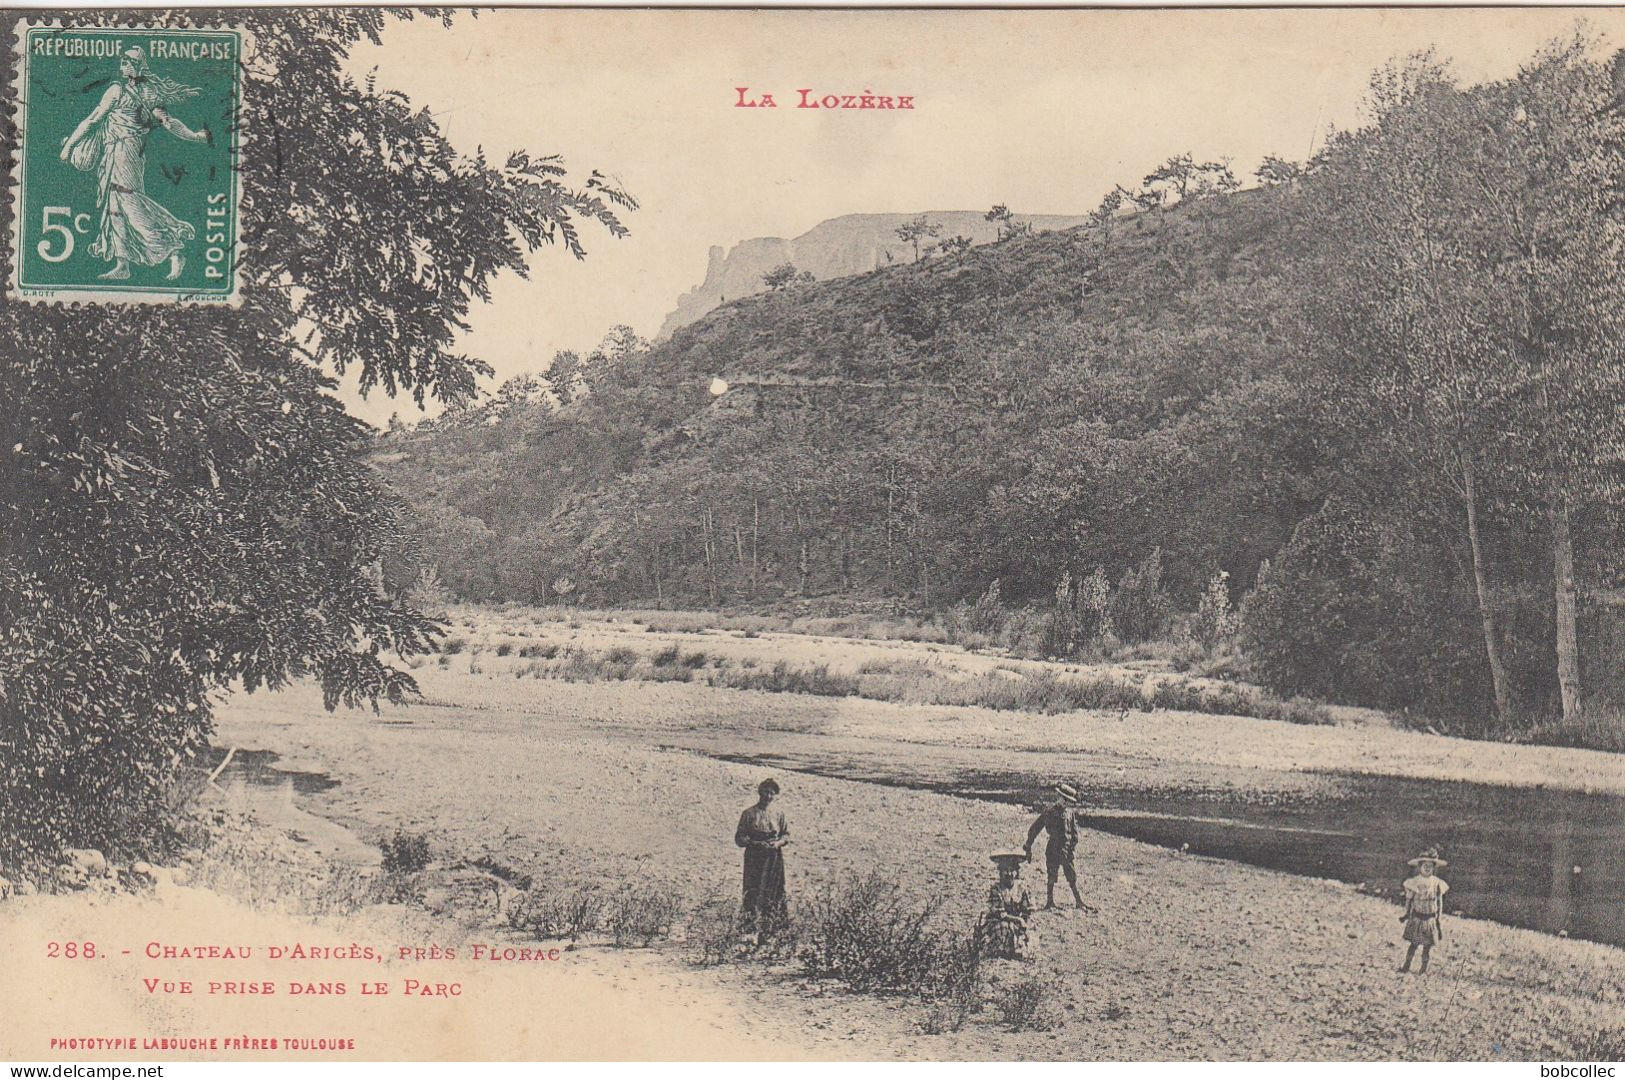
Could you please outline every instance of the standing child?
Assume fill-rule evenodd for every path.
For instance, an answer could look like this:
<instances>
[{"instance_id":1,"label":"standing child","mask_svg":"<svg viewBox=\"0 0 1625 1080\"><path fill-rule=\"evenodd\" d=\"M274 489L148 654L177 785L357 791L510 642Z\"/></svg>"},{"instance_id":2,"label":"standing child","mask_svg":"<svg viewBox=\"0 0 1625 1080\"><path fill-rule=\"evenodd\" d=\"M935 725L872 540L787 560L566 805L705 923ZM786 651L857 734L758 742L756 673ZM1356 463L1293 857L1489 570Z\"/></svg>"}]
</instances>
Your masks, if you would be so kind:
<instances>
[{"instance_id":1,"label":"standing child","mask_svg":"<svg viewBox=\"0 0 1625 1080\"><path fill-rule=\"evenodd\" d=\"M1055 909L1055 889L1059 875L1064 873L1078 909L1086 907L1078 888L1074 859L1078 841L1078 825L1075 808L1079 800L1078 792L1072 785L1063 782L1056 785L1054 790L1059 800L1041 812L1029 830L1025 846L1026 857L1030 858L1033 847L1040 832L1047 832L1046 856L1047 890L1046 910Z\"/></svg>"},{"instance_id":2,"label":"standing child","mask_svg":"<svg viewBox=\"0 0 1625 1080\"><path fill-rule=\"evenodd\" d=\"M1417 873L1404 882L1405 913L1400 919L1405 925L1403 936L1409 947L1400 972L1410 972L1412 961L1420 946L1421 958L1417 974L1425 973L1428 967L1431 948L1440 941L1443 898L1450 886L1435 874L1438 869L1449 864L1439 857L1437 848L1430 848L1407 862Z\"/></svg>"}]
</instances>

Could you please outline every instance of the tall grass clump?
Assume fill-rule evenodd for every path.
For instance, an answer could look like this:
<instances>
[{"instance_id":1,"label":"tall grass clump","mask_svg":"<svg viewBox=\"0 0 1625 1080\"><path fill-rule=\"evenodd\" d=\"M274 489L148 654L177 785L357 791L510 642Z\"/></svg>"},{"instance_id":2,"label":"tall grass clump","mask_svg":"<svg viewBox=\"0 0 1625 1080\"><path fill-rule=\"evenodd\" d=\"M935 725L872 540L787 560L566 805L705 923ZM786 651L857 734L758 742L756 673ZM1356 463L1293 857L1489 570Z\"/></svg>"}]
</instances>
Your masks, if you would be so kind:
<instances>
[{"instance_id":1,"label":"tall grass clump","mask_svg":"<svg viewBox=\"0 0 1625 1080\"><path fill-rule=\"evenodd\" d=\"M732 667L720 668L712 680L714 685L738 689L748 689L827 696L852 696L858 694L859 684L857 677L842 673L831 672L827 665L822 664L807 668L793 668L785 661L779 660L769 669L747 669Z\"/></svg>"},{"instance_id":2,"label":"tall grass clump","mask_svg":"<svg viewBox=\"0 0 1625 1080\"><path fill-rule=\"evenodd\" d=\"M1146 707L1146 697L1139 686L1112 678L1084 679L1064 676L1048 671L1039 671L1014 679L990 672L974 680L941 686L935 704L962 704L1002 710L1018 710L1052 714L1091 709L1107 710L1142 709Z\"/></svg>"},{"instance_id":3,"label":"tall grass clump","mask_svg":"<svg viewBox=\"0 0 1625 1080\"><path fill-rule=\"evenodd\" d=\"M1170 680L1157 684L1150 694L1150 705L1156 708L1219 715L1245 716L1308 725L1330 725L1336 721L1329 710L1317 703L1301 699L1283 700L1251 688L1231 685L1207 686L1181 681Z\"/></svg>"}]
</instances>

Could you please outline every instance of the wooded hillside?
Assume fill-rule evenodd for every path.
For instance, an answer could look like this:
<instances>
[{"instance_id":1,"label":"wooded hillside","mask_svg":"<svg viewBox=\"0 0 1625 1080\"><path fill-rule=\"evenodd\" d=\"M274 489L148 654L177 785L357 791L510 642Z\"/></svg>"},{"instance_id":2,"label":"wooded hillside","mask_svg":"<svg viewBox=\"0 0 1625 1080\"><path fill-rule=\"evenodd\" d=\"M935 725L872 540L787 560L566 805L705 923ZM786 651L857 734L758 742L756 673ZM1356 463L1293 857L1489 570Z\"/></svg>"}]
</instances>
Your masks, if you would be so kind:
<instances>
[{"instance_id":1,"label":"wooded hillside","mask_svg":"<svg viewBox=\"0 0 1625 1080\"><path fill-rule=\"evenodd\" d=\"M546 379L516 380L485 404L380 440L378 460L419 514L424 559L455 592L472 599L755 607L820 599L832 607L893 605L928 611L996 590L1002 604L1078 605L1082 581L1117 583L1153 556L1174 607L1191 611L1215 578L1246 609L1242 636L1258 675L1279 689L1510 723L1513 713L1579 712L1582 652L1598 686L1618 667L1595 594L1618 583L1625 265L1617 178L1625 174L1625 125L1611 108L1609 69L1579 40L1552 46L1509 82L1462 89L1432 58L1411 58L1373 76L1371 127L1334 136L1307 166L1271 161L1258 188L1239 192L1224 165L1176 157L1132 189L1112 193L1087 227L1027 236L834 281L797 284L728 304L654 348L623 335L583 362L571 357Z\"/></svg>"}]
</instances>

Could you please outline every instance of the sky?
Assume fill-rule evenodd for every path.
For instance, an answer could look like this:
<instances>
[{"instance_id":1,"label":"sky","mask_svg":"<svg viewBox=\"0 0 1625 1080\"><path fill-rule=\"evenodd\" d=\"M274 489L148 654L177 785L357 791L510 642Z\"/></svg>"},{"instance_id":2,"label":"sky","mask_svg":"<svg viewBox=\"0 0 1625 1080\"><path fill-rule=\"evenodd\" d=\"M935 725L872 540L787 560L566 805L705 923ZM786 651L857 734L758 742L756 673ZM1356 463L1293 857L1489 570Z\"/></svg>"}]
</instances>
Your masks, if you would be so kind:
<instances>
[{"instance_id":1,"label":"sky","mask_svg":"<svg viewBox=\"0 0 1625 1080\"><path fill-rule=\"evenodd\" d=\"M1608 40L1625 43L1625 11L1597 9L1335 9L1192 11L755 11L509 10L459 16L450 30L432 20L392 25L380 45L355 50L350 68L430 109L455 147L501 159L512 149L562 155L578 183L594 168L619 179L642 205L623 217L632 234L618 241L591 224L583 230L589 257L579 263L558 247L536 253L530 279L499 280L490 304L476 306L464 348L496 369L488 388L517 373L543 370L557 349L589 350L618 322L652 337L680 295L703 280L709 248L763 236L795 237L823 220L851 213L981 210L1002 202L1020 214L1085 214L1117 182L1130 187L1171 154L1232 158L1237 177L1247 177L1266 153L1302 160L1331 126L1357 126L1370 73L1389 59L1432 46L1470 83L1509 75L1543 42L1570 32L1581 15ZM801 87L822 94L911 96L911 111L796 109ZM342 391L353 412L375 423L419 416L411 400L361 399L350 376ZM738 86L773 94L779 108L738 109Z\"/></svg>"}]
</instances>

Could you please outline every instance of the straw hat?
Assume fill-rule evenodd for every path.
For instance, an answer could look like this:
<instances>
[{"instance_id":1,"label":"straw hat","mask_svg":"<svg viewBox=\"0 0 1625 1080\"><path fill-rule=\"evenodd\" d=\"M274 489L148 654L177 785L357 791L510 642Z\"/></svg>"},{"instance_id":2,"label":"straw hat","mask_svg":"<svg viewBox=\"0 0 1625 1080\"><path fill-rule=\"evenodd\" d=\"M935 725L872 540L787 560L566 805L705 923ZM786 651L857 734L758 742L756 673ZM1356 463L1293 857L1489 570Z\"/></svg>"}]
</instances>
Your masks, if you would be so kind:
<instances>
[{"instance_id":1,"label":"straw hat","mask_svg":"<svg viewBox=\"0 0 1625 1080\"><path fill-rule=\"evenodd\" d=\"M1017 867L1028 859L1028 854L1024 851L1002 851L991 853L990 859L1002 869L1008 867Z\"/></svg>"},{"instance_id":2,"label":"straw hat","mask_svg":"<svg viewBox=\"0 0 1625 1080\"><path fill-rule=\"evenodd\" d=\"M1408 865L1415 867L1424 862L1432 863L1437 869L1448 865L1447 861L1439 857L1439 853L1437 847L1430 847L1422 852L1419 856L1408 860Z\"/></svg>"},{"instance_id":3,"label":"straw hat","mask_svg":"<svg viewBox=\"0 0 1625 1080\"><path fill-rule=\"evenodd\" d=\"M1075 787L1065 782L1055 784L1054 790L1061 798L1069 802L1076 803L1079 799L1079 794Z\"/></svg>"}]
</instances>

